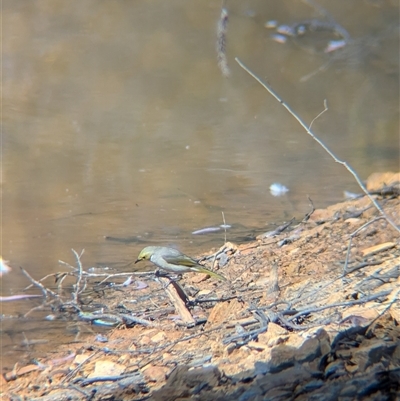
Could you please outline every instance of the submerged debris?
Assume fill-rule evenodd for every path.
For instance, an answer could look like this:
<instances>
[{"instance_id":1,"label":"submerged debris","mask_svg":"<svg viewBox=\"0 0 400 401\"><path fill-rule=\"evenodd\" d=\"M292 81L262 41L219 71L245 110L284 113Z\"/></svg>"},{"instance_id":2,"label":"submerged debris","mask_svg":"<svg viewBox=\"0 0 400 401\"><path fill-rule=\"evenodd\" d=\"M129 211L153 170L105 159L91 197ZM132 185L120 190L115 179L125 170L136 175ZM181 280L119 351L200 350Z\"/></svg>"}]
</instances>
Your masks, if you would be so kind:
<instances>
[{"instance_id":1,"label":"submerged debris","mask_svg":"<svg viewBox=\"0 0 400 401\"><path fill-rule=\"evenodd\" d=\"M327 41L322 50L326 53L331 53L346 46L350 40L350 36L346 29L332 20L327 21L318 19L312 19L298 22L291 25L283 24L279 25L277 21L267 21L264 26L269 29L275 29L275 33L271 34L271 38L278 43L286 43L287 39L297 39L299 44L301 44L300 39L306 36L312 35L310 42L314 44L313 48L316 50L318 48L319 34L331 34L331 39Z\"/></svg>"}]
</instances>

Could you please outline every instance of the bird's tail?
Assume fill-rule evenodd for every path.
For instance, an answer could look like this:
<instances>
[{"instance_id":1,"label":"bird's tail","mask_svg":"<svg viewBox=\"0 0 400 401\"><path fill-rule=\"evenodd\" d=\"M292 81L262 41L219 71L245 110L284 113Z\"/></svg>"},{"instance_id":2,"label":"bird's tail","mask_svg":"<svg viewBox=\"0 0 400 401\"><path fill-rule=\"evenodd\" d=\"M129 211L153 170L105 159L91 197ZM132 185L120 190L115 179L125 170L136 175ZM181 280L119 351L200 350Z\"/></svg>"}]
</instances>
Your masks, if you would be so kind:
<instances>
[{"instance_id":1,"label":"bird's tail","mask_svg":"<svg viewBox=\"0 0 400 401\"><path fill-rule=\"evenodd\" d=\"M222 281L227 281L227 279L223 276L222 275L215 272L202 267L198 267L196 266L191 268L195 271L201 273L206 274L210 276L218 279Z\"/></svg>"}]
</instances>

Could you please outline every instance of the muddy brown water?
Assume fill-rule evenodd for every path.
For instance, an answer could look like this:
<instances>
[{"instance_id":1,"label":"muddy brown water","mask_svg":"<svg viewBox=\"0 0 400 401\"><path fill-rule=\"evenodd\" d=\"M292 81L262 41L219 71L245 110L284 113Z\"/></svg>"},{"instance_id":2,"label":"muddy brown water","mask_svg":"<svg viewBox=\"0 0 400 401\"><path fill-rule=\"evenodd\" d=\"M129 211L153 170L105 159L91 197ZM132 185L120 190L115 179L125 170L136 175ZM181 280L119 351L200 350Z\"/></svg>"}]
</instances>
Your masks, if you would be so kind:
<instances>
[{"instance_id":1,"label":"muddy brown water","mask_svg":"<svg viewBox=\"0 0 400 401\"><path fill-rule=\"evenodd\" d=\"M19 294L28 282L17 267L22 266L36 278L62 269L57 260L74 262L71 248L84 251L83 266L110 266L123 272L145 244L169 244L195 255L224 242L224 230L201 236L191 235L194 230L223 224L222 211L230 228L227 232L228 240L240 242L268 229L268 225L304 215L309 209L308 195L319 208L343 199L343 190L358 192L354 179L310 138L285 110L233 61L237 56L274 88L308 124L322 111L325 98L330 109L313 124L314 131L338 156L354 167L363 180L374 171L399 170L398 3L393 1L360 1L318 2L350 34L351 42L341 53L328 54L311 52L291 40L283 45L272 40L264 22L274 19L287 24L321 16L304 1L228 1L227 55L231 76L223 78L216 64L215 39L221 1L189 3L183 1L109 2L84 1L73 5L63 1L44 1L39 4L5 0L3 6L2 71L2 257L10 261L13 271L1 279L1 295ZM48 338L53 345L69 334L63 324L34 319L15 319L38 301L30 301L2 304L2 321L3 366L10 366L16 361L21 342L28 331L36 338ZM279 198L271 196L268 186L277 181L290 188L288 194ZM318 72L330 60L328 68Z\"/></svg>"}]
</instances>

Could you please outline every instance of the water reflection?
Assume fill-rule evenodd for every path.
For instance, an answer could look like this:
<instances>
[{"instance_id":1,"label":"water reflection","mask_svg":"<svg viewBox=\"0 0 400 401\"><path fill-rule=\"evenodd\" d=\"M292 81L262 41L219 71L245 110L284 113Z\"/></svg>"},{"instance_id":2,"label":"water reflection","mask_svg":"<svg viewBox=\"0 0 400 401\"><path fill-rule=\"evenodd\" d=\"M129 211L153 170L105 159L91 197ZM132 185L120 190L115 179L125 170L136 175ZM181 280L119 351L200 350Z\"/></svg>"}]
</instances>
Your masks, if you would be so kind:
<instances>
[{"instance_id":1,"label":"water reflection","mask_svg":"<svg viewBox=\"0 0 400 401\"><path fill-rule=\"evenodd\" d=\"M267 229L267 224L302 216L309 211L307 194L318 208L343 199L343 190L358 191L353 179L337 165L308 137L279 104L234 63L234 57L239 57L263 79L267 80L304 120L310 122L323 108L323 99L328 99L329 111L313 125L314 130L339 157L347 160L364 179L373 171L397 170L399 163L398 136L398 3L389 1L375 2L344 1L322 2L329 12L350 34L353 45L334 55L307 52L295 43L280 44L273 41L263 24L272 18L284 23L317 17L316 11L303 2L227 1L229 16L227 52L231 75L228 79L222 77L216 63L215 36L221 1L190 3L182 1L106 2L87 0L72 4L60 0L35 3L4 0L3 5L3 219L2 254L14 267L24 266L36 279L59 269L58 260L73 261L70 248L87 250L83 261L86 266L120 263L121 269L134 259L144 244L177 245L185 252L195 255L224 241L224 233L194 236L192 230L223 224L221 211L232 228L227 231L228 240L241 241ZM16 268L2 279L2 294L16 293L27 284ZM269 192L269 185L279 182L291 189L285 197L275 198ZM300 80L334 58L327 68L304 81ZM105 236L133 240L129 241L106 241ZM3 314L12 313L8 304L3 306Z\"/></svg>"}]
</instances>

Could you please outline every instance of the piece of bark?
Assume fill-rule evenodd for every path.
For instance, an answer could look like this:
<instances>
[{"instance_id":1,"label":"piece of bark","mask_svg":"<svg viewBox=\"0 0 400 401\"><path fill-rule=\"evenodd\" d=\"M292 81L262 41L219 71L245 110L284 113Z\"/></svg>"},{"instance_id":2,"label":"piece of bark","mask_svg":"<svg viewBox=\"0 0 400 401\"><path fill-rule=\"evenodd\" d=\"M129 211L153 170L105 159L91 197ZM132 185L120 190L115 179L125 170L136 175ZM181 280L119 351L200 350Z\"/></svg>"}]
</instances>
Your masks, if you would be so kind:
<instances>
[{"instance_id":1,"label":"piece of bark","mask_svg":"<svg viewBox=\"0 0 400 401\"><path fill-rule=\"evenodd\" d=\"M163 284L165 290L168 296L175 308L177 313L179 314L184 324L189 327L192 327L197 323L193 317L190 312L187 308L185 304L187 297L183 290L178 283L164 277L159 277L159 281Z\"/></svg>"}]
</instances>

